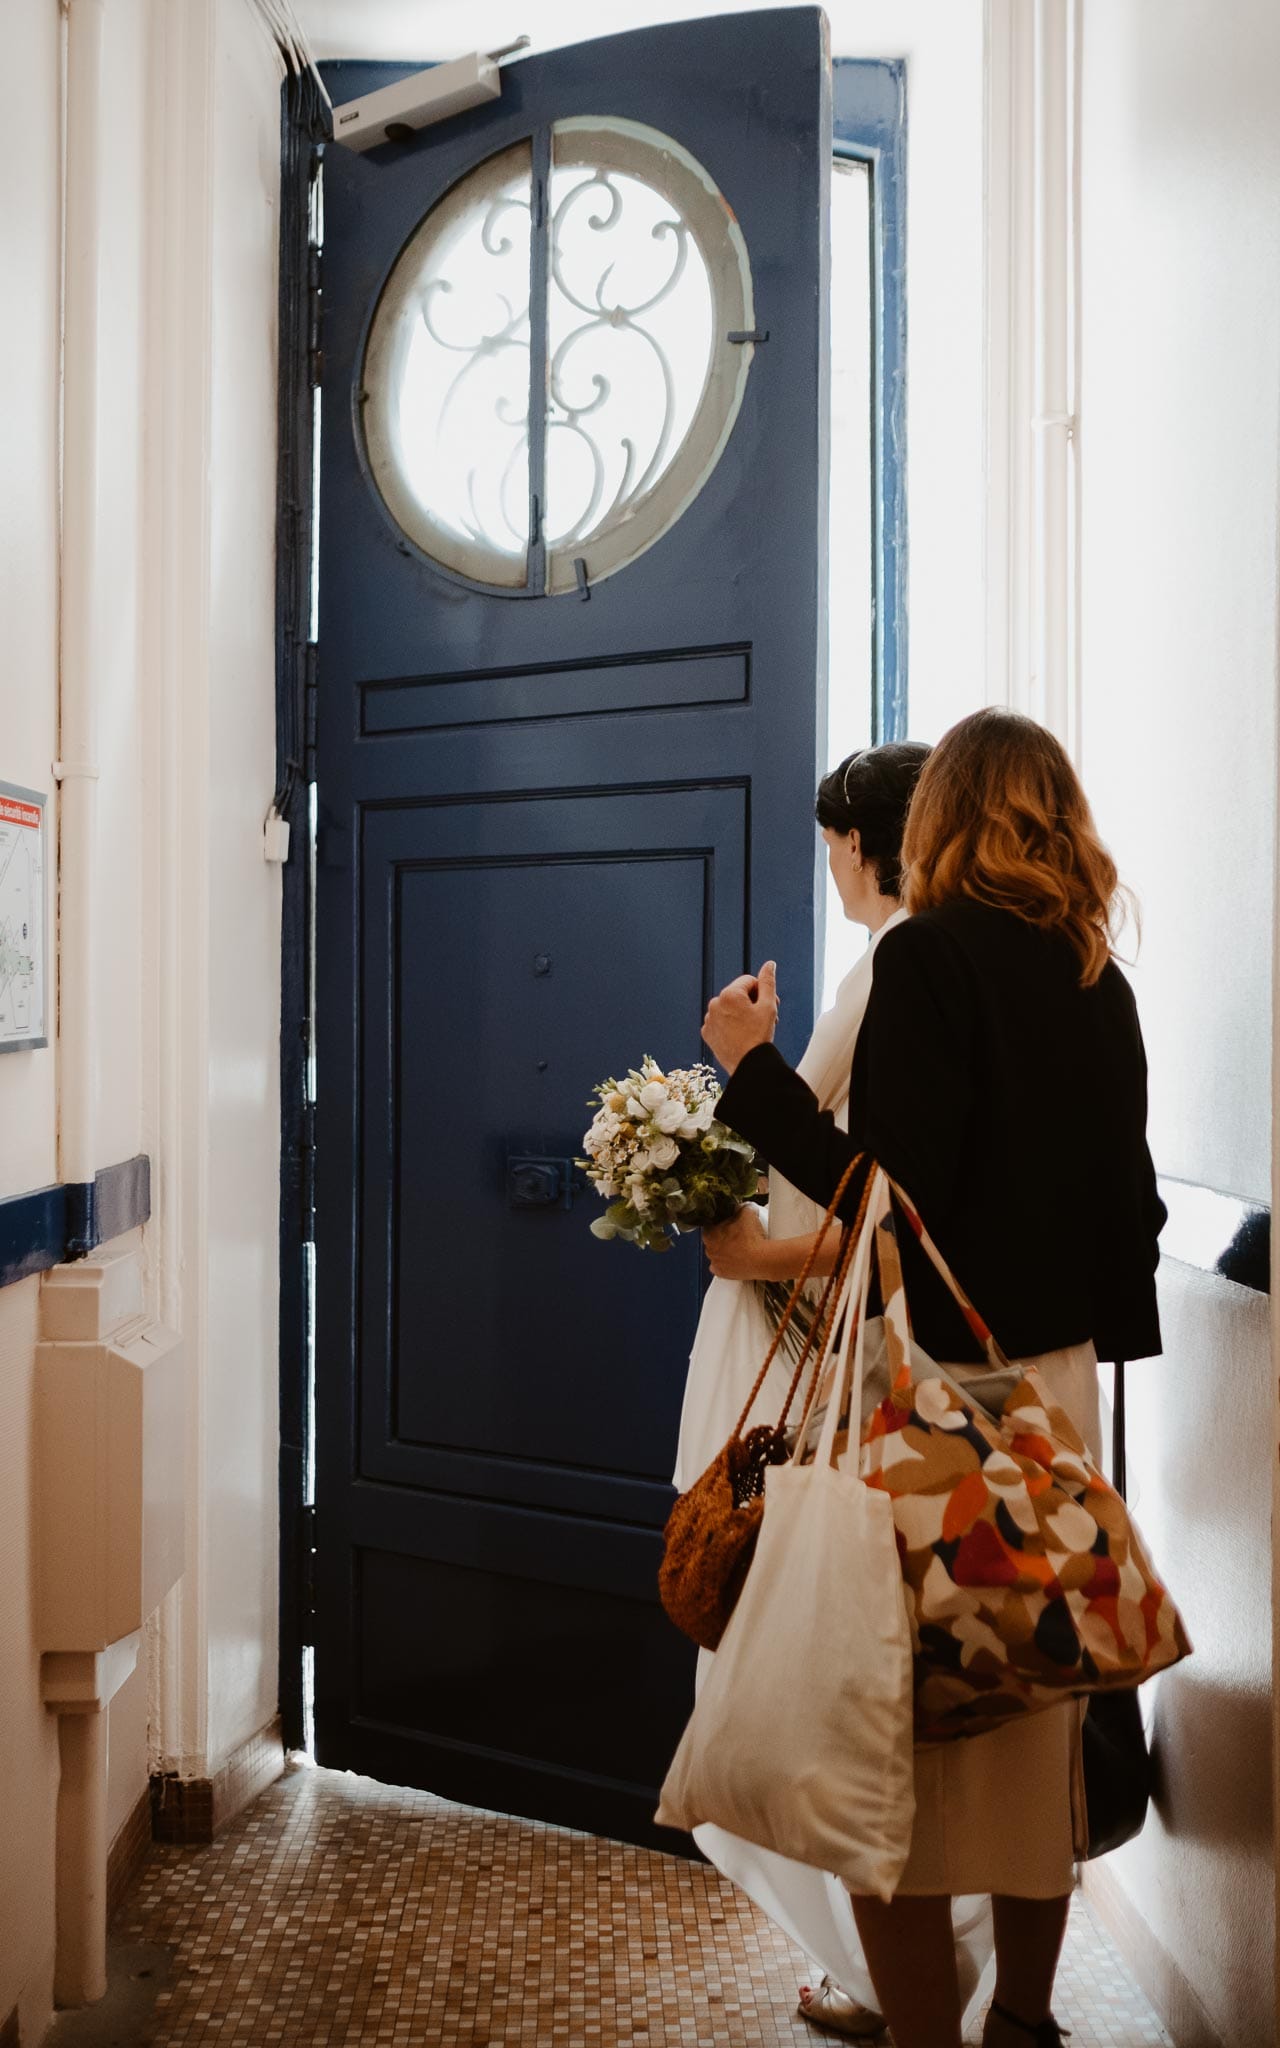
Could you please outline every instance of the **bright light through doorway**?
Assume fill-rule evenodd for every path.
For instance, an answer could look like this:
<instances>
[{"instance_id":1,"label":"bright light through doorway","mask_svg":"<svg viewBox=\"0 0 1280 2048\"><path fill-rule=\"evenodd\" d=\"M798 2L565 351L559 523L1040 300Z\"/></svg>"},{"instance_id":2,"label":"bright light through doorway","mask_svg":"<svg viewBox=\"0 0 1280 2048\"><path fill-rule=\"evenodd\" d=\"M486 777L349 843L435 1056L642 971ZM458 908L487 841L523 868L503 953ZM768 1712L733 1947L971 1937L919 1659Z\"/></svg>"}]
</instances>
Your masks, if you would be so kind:
<instances>
[{"instance_id":1,"label":"bright light through doorway","mask_svg":"<svg viewBox=\"0 0 1280 2048\"><path fill-rule=\"evenodd\" d=\"M867 164L838 157L833 166L831 206L831 456L829 524L828 711L823 762L828 768L871 741L873 672L872 367L871 178ZM840 981L858 960L866 942L865 930L845 921L838 896L828 876L821 996L822 1007L830 1005Z\"/></svg>"}]
</instances>

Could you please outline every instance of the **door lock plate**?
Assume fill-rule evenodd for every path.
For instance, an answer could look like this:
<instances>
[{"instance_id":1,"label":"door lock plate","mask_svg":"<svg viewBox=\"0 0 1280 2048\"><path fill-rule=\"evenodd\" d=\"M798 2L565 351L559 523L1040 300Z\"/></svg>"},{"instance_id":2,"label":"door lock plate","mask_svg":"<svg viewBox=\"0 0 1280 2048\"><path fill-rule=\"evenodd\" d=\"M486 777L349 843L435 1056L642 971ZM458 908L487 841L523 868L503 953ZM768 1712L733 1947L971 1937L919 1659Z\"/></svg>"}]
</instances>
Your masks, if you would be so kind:
<instances>
[{"instance_id":1,"label":"door lock plate","mask_svg":"<svg viewBox=\"0 0 1280 2048\"><path fill-rule=\"evenodd\" d=\"M509 1157L507 1163L507 1200L510 1208L559 1207L570 1210L575 1195L582 1185L581 1176L572 1159L525 1155Z\"/></svg>"}]
</instances>

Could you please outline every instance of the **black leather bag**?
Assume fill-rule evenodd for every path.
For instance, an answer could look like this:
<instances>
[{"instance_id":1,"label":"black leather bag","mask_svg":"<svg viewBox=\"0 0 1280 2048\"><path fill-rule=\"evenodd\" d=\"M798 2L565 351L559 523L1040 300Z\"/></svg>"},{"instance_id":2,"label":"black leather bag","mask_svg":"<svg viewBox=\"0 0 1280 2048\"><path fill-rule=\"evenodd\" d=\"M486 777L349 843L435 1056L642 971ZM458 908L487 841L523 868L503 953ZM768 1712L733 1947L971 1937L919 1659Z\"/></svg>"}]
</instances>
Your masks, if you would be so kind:
<instances>
[{"instance_id":1,"label":"black leather bag","mask_svg":"<svg viewBox=\"0 0 1280 2048\"><path fill-rule=\"evenodd\" d=\"M1104 1855L1136 1837L1143 1829L1152 1793L1153 1767L1145 1736L1137 1689L1091 1696L1083 1722L1083 1767L1089 1839L1087 1859ZM1124 1364L1117 1362L1115 1369L1112 1476L1115 1487L1123 1498L1126 1490Z\"/></svg>"}]
</instances>

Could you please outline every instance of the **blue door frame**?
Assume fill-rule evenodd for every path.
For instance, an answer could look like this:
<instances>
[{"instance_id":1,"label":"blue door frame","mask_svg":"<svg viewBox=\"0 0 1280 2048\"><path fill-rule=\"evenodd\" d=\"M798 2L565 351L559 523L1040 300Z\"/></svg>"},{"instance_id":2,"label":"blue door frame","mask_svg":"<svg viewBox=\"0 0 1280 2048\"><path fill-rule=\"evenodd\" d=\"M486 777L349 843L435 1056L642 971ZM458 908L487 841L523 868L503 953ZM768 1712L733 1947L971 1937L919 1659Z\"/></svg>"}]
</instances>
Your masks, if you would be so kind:
<instances>
[{"instance_id":1,"label":"blue door frame","mask_svg":"<svg viewBox=\"0 0 1280 2048\"><path fill-rule=\"evenodd\" d=\"M288 71L281 93L281 224L280 239L276 587L276 691L277 785L273 807L290 827L292 855L282 868L280 1101L281 1105L281 1197L278 1246L280 1279L280 1407L279 1706L285 1747L302 1749L308 1737L305 1710L305 1660L312 1640L310 1424L311 1360L310 1248L314 1240L314 1119L310 1065L312 1004L309 786L314 769L308 728L313 670L312 621L314 356L319 344L319 295L312 262L313 226L326 113L311 76Z\"/></svg>"},{"instance_id":2,"label":"blue door frame","mask_svg":"<svg viewBox=\"0 0 1280 2048\"><path fill-rule=\"evenodd\" d=\"M874 743L907 738L906 294L906 68L904 62L836 59L832 67L835 154L867 164L871 183L872 389L871 397L873 582L872 733Z\"/></svg>"}]
</instances>

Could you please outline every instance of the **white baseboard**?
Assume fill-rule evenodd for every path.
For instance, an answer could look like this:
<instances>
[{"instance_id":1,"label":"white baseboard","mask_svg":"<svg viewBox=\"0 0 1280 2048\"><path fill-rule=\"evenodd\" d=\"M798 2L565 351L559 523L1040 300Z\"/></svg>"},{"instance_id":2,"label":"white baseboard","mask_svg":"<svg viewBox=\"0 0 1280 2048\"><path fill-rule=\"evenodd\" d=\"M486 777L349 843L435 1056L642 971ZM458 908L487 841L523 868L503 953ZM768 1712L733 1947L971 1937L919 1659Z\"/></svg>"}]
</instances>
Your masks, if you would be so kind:
<instances>
[{"instance_id":1,"label":"white baseboard","mask_svg":"<svg viewBox=\"0 0 1280 2048\"><path fill-rule=\"evenodd\" d=\"M1178 1964L1148 1925L1118 1881L1101 1861L1085 1867L1082 1887L1087 1904L1117 1944L1129 1968L1178 2048L1227 2048Z\"/></svg>"}]
</instances>

